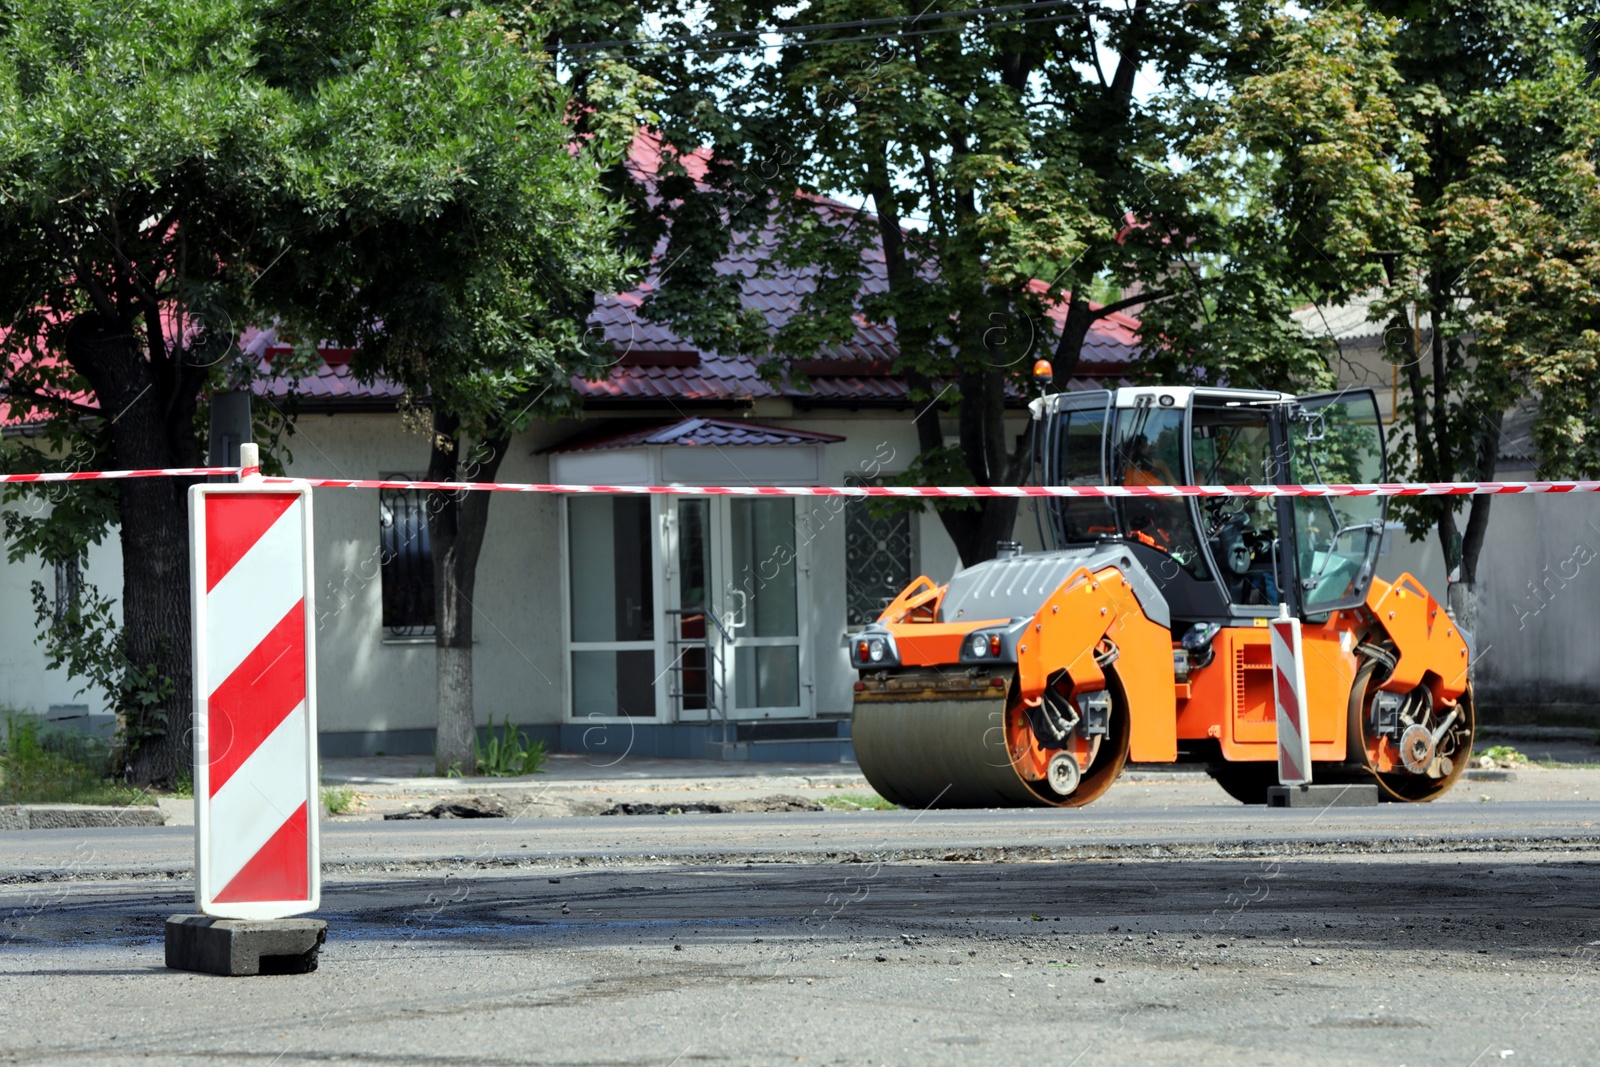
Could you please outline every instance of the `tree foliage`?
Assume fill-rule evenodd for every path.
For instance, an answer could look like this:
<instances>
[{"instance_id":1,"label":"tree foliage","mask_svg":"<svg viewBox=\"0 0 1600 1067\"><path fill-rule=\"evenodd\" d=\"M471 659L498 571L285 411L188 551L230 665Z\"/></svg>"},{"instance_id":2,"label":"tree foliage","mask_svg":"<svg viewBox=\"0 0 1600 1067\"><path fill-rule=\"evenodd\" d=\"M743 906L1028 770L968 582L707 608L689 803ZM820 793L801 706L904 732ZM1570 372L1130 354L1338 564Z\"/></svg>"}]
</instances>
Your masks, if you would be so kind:
<instances>
[{"instance_id":1,"label":"tree foliage","mask_svg":"<svg viewBox=\"0 0 1600 1067\"><path fill-rule=\"evenodd\" d=\"M1025 394L1033 357L1052 356L1058 381L1075 374L1092 323L1118 310L1135 310L1157 324L1145 334L1171 355L1171 372L1201 373L1186 349L1202 342L1233 353L1223 370L1237 380L1280 383L1321 369L1322 354L1288 323L1286 291L1307 271L1289 252L1244 265L1248 252L1271 250L1273 236L1252 214L1262 176L1241 160L1231 174L1179 172L1173 164L1186 144L1204 153L1227 151L1214 90L1259 72L1276 53L1268 5L1151 4L949 14L920 5L824 0L781 18L762 5L713 2L686 18L672 5L650 5L658 42L586 49L583 42L640 32L636 24L579 28L567 48L574 71L597 55L637 63L660 86L654 105L666 144L702 151L691 170L667 161L641 231L671 270L644 313L674 323L706 347L756 354L771 375L796 375L795 362L826 354L851 337L860 318L894 325L899 345L895 371L910 382L921 448L911 478L975 484L1013 483L1025 473L1025 441L1008 437L1004 413ZM736 240L767 243L763 274L806 271L814 288L777 329L739 299L744 279L716 268ZM965 561L985 558L1010 531L1015 508L1009 500L942 504L939 513ZM882 252L887 287L863 284L864 258ZM1330 121L1360 125L1360 99L1350 99ZM1345 224L1351 206L1335 202L1318 226ZM818 199L824 193L866 206L871 217ZM1224 176L1256 183L1248 193L1225 185ZM1141 76L1166 87L1158 94L1137 89ZM940 417L955 421L955 439L947 443Z\"/></svg>"},{"instance_id":2,"label":"tree foliage","mask_svg":"<svg viewBox=\"0 0 1600 1067\"><path fill-rule=\"evenodd\" d=\"M256 369L240 362L236 341L244 325L276 323L306 357L323 337L363 345L358 371L432 389L469 417L489 411L508 394L565 382L570 364L589 359L571 305L612 267L603 240L609 216L593 192L593 170L563 124L565 100L548 67L529 62L516 34L495 17L408 0L323 4L300 0L10 0L0 5L0 307L7 323L8 401L105 440L99 467L194 466L207 390L247 379ZM121 669L160 679L169 697L158 707L118 706L134 739L133 774L143 782L170 778L186 763L190 704L186 487L172 480L121 482L116 501L123 553Z\"/></svg>"},{"instance_id":3,"label":"tree foliage","mask_svg":"<svg viewBox=\"0 0 1600 1067\"><path fill-rule=\"evenodd\" d=\"M1282 324L1289 294L1330 308L1358 297L1368 302L1404 386L1399 432L1389 451L1400 474L1428 481L1493 480L1505 451L1504 420L1519 405L1530 411L1538 455L1516 457L1546 477L1592 472L1596 465L1596 290L1600 290L1595 163L1600 106L1584 87L1585 23L1594 13L1582 3L1555 9L1518 0L1338 5L1313 14L1277 17L1264 27L1260 42L1278 61L1240 80L1219 102L1219 134L1199 138L1195 163L1195 173L1239 181L1230 228L1255 237L1239 241L1221 273L1248 276L1264 270L1287 284L1272 304L1274 321ZM1408 499L1400 510L1414 538L1435 530L1452 576L1451 609L1469 630L1475 626L1474 584L1492 497ZM1227 340L1208 349L1209 320L1194 328L1159 315L1146 317L1204 372L1229 373L1244 345Z\"/></svg>"}]
</instances>

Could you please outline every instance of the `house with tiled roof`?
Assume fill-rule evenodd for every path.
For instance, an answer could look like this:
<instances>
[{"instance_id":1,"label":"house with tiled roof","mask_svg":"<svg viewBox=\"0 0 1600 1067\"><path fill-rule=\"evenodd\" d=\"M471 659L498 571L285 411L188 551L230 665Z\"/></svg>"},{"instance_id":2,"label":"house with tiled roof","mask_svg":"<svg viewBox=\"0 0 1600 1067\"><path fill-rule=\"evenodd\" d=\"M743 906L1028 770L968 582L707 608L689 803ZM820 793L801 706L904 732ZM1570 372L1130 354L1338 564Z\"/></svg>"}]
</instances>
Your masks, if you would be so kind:
<instances>
[{"instance_id":1,"label":"house with tiled roof","mask_svg":"<svg viewBox=\"0 0 1600 1067\"><path fill-rule=\"evenodd\" d=\"M474 693L479 722L510 720L557 749L612 759L621 754L832 760L847 757L852 685L845 640L918 573L950 574L959 557L933 512L884 514L847 499L604 496L560 497L510 494L494 499L479 567L475 608ZM613 347L617 360L601 377L572 379L584 418L537 424L516 437L497 474L501 481L612 484L823 485L882 480L904 472L919 451L910 389L893 370L898 351L893 327L857 316L854 335L773 375L748 355L707 350L643 314L643 304L661 279L651 274L633 291L599 298L590 322ZM319 711L324 755L431 754L436 706L433 599L424 497L409 491L322 490L315 500ZM315 373L294 380L271 372L290 351L271 328L247 332L241 346L264 370L252 403L296 415L284 454L290 476L416 479L428 466L429 436L402 412L403 391L391 381L358 381L346 350L327 348ZM11 567L0 582L0 603L15 623L2 640L20 667L3 700L39 709L94 700L61 674L45 671L29 632L28 579ZM770 270L773 233L745 237L716 269L741 278L741 298L775 330L797 312L814 282L808 271ZM1136 321L1113 313L1094 323L1071 389L1120 378L1137 352ZM86 577L108 592L121 586L115 553L95 550ZM881 251L867 249L862 281L869 294L888 284ZM1011 399L1008 434L1023 433L1027 415L1020 392ZM1046 349L1057 323L1038 323L1037 342ZM1031 537L1032 519L1024 509L1017 534ZM819 212L852 210L819 197Z\"/></svg>"},{"instance_id":2,"label":"house with tiled roof","mask_svg":"<svg viewBox=\"0 0 1600 1067\"><path fill-rule=\"evenodd\" d=\"M480 721L510 719L562 751L688 756L724 753L751 759L834 759L847 757L852 683L844 640L918 573L949 574L960 561L933 513L884 516L855 501L698 497L514 496L495 499L478 574L474 693ZM535 426L517 437L498 474L501 480L571 484L824 485L881 480L904 471L919 451L908 384L892 372L897 353L893 328L859 319L855 337L773 376L749 356L705 350L641 314L650 278L638 290L599 299L593 318L618 356L602 378L573 380L585 418ZM423 496L408 492L325 491L317 497L319 690L325 753L429 753L434 715L432 592ZM428 437L396 414L402 391L392 383L357 381L343 352L331 351L317 373L297 381L267 376L256 387L255 403L287 408L292 394L298 421L288 444L290 475L354 478L421 476L428 460ZM809 283L804 272L756 278L757 243L746 243L723 267L745 274L744 298L776 327L798 307ZM1115 313L1095 323L1073 388L1121 377L1137 350L1136 321ZM287 351L270 330L249 337L247 351L268 363ZM1026 413L1020 393L1012 405L1011 435L1024 432ZM868 285L882 284L882 259L868 257Z\"/></svg>"}]
</instances>

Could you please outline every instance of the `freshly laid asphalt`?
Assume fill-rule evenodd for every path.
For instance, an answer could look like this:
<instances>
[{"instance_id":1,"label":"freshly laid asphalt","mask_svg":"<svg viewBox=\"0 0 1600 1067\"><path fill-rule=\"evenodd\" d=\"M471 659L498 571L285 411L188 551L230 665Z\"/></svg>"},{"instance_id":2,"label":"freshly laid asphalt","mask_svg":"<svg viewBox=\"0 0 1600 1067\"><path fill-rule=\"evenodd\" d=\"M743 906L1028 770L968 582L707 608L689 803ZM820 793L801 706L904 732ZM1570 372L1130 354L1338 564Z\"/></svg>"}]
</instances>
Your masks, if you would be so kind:
<instances>
[{"instance_id":1,"label":"freshly laid asphalt","mask_svg":"<svg viewBox=\"0 0 1600 1067\"><path fill-rule=\"evenodd\" d=\"M1083 810L867 811L609 816L586 814L628 799L673 804L783 794L812 799L866 792L854 767L622 762L601 768L583 760L552 760L552 774L526 781L437 780L391 763L324 764L324 778L356 793L353 814L321 821L326 949L314 975L226 979L165 969L161 920L192 908L193 830L183 825L0 832L0 1063L524 1064L958 1064L1039 1059L1077 1065L1595 1063L1600 965L1600 770L1560 766L1477 773L1438 803L1320 810L1243 808L1202 775L1139 770ZM508 818L384 822L380 816L443 799L492 798Z\"/></svg>"},{"instance_id":2,"label":"freshly laid asphalt","mask_svg":"<svg viewBox=\"0 0 1600 1067\"><path fill-rule=\"evenodd\" d=\"M331 936L315 975L225 979L165 969L160 922L190 908L192 837L183 827L0 834L5 943L0 948L0 1063L494 1064L958 1064L1038 1058L1075 1065L1592 1063L1600 994L1600 804L1543 801L1270 812L1212 805L1060 811L848 812L327 823L322 910Z\"/></svg>"},{"instance_id":3,"label":"freshly laid asphalt","mask_svg":"<svg viewBox=\"0 0 1600 1067\"><path fill-rule=\"evenodd\" d=\"M325 821L320 831L324 875L442 869L493 869L583 865L598 867L663 863L830 863L971 860L1002 861L1265 856L1294 854L1600 851L1600 806L1590 801L1479 804L1387 805L1364 809L1254 809L1236 805L1058 810L872 811L742 815L587 816L558 819L484 819L417 822ZM182 827L18 831L0 836L0 885L134 878L191 880L194 849L193 830Z\"/></svg>"}]
</instances>

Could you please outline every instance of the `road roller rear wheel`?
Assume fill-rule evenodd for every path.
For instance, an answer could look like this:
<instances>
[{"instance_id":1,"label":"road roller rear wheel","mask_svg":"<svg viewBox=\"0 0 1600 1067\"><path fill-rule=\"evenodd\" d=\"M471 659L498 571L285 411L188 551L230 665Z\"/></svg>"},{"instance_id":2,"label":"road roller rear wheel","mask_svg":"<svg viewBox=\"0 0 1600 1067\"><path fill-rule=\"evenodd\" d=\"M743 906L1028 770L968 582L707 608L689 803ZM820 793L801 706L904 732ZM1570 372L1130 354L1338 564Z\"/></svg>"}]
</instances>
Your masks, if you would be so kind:
<instances>
[{"instance_id":1,"label":"road roller rear wheel","mask_svg":"<svg viewBox=\"0 0 1600 1067\"><path fill-rule=\"evenodd\" d=\"M1348 727L1354 761L1365 768L1379 786L1380 798L1386 801L1423 802L1438 798L1455 785L1470 762L1475 732L1475 712L1470 684L1454 708L1432 709L1431 695L1425 685L1402 698L1426 709L1409 712L1413 721L1401 723L1397 737L1376 733L1372 705L1382 681L1379 661L1369 660L1358 672L1352 684Z\"/></svg>"}]
</instances>

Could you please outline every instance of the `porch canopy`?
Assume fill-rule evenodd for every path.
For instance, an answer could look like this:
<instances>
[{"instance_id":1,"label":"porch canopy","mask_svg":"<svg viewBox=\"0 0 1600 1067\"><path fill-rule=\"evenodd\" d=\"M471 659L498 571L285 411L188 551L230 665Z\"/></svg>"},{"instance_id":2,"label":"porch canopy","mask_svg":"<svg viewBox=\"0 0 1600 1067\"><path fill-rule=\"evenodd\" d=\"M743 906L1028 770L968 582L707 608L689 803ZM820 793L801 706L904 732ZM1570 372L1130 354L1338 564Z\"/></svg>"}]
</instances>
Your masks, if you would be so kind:
<instances>
[{"instance_id":1,"label":"porch canopy","mask_svg":"<svg viewBox=\"0 0 1600 1067\"><path fill-rule=\"evenodd\" d=\"M745 421L695 417L668 424L618 433L614 428L580 436L549 449L551 481L560 484L655 485L823 485L823 446L845 440L839 436Z\"/></svg>"}]
</instances>

